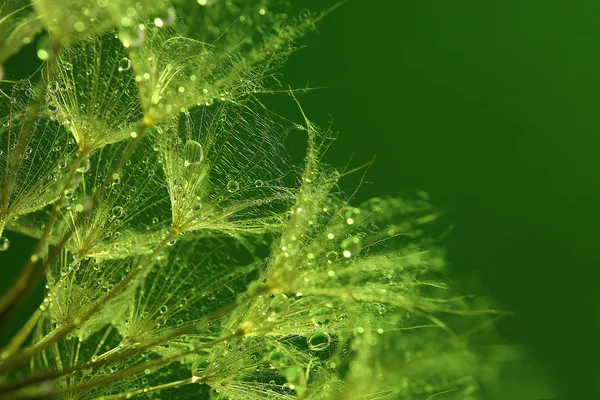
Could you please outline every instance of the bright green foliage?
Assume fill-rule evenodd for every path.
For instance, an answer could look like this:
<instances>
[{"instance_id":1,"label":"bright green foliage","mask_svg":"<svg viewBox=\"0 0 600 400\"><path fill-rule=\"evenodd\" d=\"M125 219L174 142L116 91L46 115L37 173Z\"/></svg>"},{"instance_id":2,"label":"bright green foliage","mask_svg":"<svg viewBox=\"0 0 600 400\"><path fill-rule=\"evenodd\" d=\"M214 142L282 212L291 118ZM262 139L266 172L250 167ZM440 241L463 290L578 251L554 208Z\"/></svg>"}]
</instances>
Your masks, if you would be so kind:
<instances>
[{"instance_id":1,"label":"bright green foliage","mask_svg":"<svg viewBox=\"0 0 600 400\"><path fill-rule=\"evenodd\" d=\"M43 67L27 81L0 81L0 237L5 228L36 238L39 242L14 286L0 300L0 324L37 281L45 280L45 299L15 337L0 352L0 399L123 399L132 397L182 399L379 399L478 398L477 360L459 334L483 323L490 310L470 309L466 298L454 295L438 278L445 261L433 240L426 239L425 226L438 216L423 195L412 199L376 198L354 206L337 186L344 174L321 161L333 138L305 119L296 126L264 109L259 94L282 85L272 72L294 48L290 46L327 13L292 17L285 1L206 0L184 1L35 0L32 4L13 0L0 7L0 62L6 61L37 34ZM294 166L287 158L283 143L289 132L309 138L304 165ZM1 258L11 253L8 240L0 238Z\"/></svg>"}]
</instances>

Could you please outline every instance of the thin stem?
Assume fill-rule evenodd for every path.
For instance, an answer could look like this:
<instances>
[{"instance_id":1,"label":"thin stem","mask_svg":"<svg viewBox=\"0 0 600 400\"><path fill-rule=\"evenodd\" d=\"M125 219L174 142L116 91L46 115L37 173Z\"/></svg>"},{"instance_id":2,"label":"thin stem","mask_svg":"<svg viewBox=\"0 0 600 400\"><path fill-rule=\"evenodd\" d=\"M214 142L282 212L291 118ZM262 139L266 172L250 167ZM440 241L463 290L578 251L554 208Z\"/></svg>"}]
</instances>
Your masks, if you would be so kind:
<instances>
[{"instance_id":1,"label":"thin stem","mask_svg":"<svg viewBox=\"0 0 600 400\"><path fill-rule=\"evenodd\" d=\"M47 71L41 74L41 78L36 87L36 95L27 113L16 148L10 155L7 165L7 171L17 171L22 160L26 147L35 131L35 123L41 110L46 93L48 89L48 81L53 74L58 65L58 53L60 50L60 42L53 41L54 50L50 52L47 64ZM0 327L3 326L9 314L14 308L29 286L28 279L31 273L32 267L22 269L14 284L11 285L10 290L0 298ZM16 183L17 175L10 173L0 187L0 204L4 204L8 206L12 192Z\"/></svg>"},{"instance_id":2,"label":"thin stem","mask_svg":"<svg viewBox=\"0 0 600 400\"><path fill-rule=\"evenodd\" d=\"M28 387L24 388L22 392L9 392L10 400L21 399L26 399L30 398L39 399L57 396L76 391L87 389L114 382L126 377L130 377L147 369L161 367L188 355L192 354L204 348L210 348L217 344L231 339L240 335L234 333L216 339L209 342L199 344L185 351L180 353L173 357L166 357L162 358L125 369L118 372L107 375L71 386L67 388L55 388L50 390L46 390L39 385L35 388L38 391L27 391Z\"/></svg>"},{"instance_id":3,"label":"thin stem","mask_svg":"<svg viewBox=\"0 0 600 400\"><path fill-rule=\"evenodd\" d=\"M192 324L175 329L168 334L147 342L142 345L135 344L131 345L127 348L119 349L122 351L115 351L119 347L109 350L101 355L102 359L87 362L82 364L64 368L57 371L46 371L29 377L20 381L12 382L8 384L0 385L0 394L9 393L51 380L55 380L61 377L74 372L79 372L103 366L118 361L127 359L143 351L168 342L169 340L185 334L203 324L218 319L237 307L251 300L264 292L264 288L262 288L244 298L231 303L223 307L215 312ZM196 351L208 346L215 341L199 344L193 347ZM232 334L234 336L241 336L246 332L239 330ZM176 356L175 358L191 354L187 351L181 355Z\"/></svg>"},{"instance_id":4,"label":"thin stem","mask_svg":"<svg viewBox=\"0 0 600 400\"><path fill-rule=\"evenodd\" d=\"M114 395L106 396L102 396L96 399L98 400L112 400L127 399L141 395L144 395L149 393L161 391L166 389L175 388L192 383L196 383L198 379L194 375L192 377L185 379L165 384L159 385L153 387L141 389L131 392L127 392Z\"/></svg>"},{"instance_id":5,"label":"thin stem","mask_svg":"<svg viewBox=\"0 0 600 400\"><path fill-rule=\"evenodd\" d=\"M10 353L1 353L0 373L27 359L61 339L88 319L96 312L105 305L105 300L107 301L135 277L143 265L139 265L122 281L113 288L101 301L96 304L77 321L73 321L61 327L53 334L47 335L45 339L27 348L11 357ZM138 135L129 144L119 160L110 170L99 189L94 193L89 208L80 213L74 224L79 225L91 211L93 207L104 194L107 184L112 178L113 173L121 170L127 159L129 159L140 142L149 127L142 122L136 131ZM48 266L60 253L72 235L74 230L69 229L55 246L50 254L40 263L39 258L31 258L22 270L30 270L38 263L32 278L28 275L21 274L31 281L27 285L28 289L32 287L34 282L42 276ZM25 294L26 290L20 289L7 293L14 304ZM150 256L154 256L167 242L163 242Z\"/></svg>"},{"instance_id":6,"label":"thin stem","mask_svg":"<svg viewBox=\"0 0 600 400\"><path fill-rule=\"evenodd\" d=\"M34 312L9 343L0 353L4 355L9 355L15 352L19 348L35 327L38 320L48 308L47 305L51 302L58 287L58 285L56 285L51 292L47 294L38 308ZM75 265L82 260L78 257L71 262L71 266ZM66 277L73 270L70 267Z\"/></svg>"},{"instance_id":7,"label":"thin stem","mask_svg":"<svg viewBox=\"0 0 600 400\"><path fill-rule=\"evenodd\" d=\"M21 270L19 275L8 291L2 298L0 305L0 326L24 296L35 284L41 277L46 270L39 268L34 269L35 264L31 259ZM37 260L42 249L46 245L46 241L57 218L66 194L66 188L70 185L82 160L86 155L86 153L80 152L75 162L65 183L64 187L41 236L36 245L33 252L33 260ZM11 341L7 349L2 350L2 357L6 357L11 351L13 344L21 343L24 338L15 337L16 341ZM34 326L30 326L31 320L23 327L30 330ZM35 315L39 309L33 314Z\"/></svg>"}]
</instances>

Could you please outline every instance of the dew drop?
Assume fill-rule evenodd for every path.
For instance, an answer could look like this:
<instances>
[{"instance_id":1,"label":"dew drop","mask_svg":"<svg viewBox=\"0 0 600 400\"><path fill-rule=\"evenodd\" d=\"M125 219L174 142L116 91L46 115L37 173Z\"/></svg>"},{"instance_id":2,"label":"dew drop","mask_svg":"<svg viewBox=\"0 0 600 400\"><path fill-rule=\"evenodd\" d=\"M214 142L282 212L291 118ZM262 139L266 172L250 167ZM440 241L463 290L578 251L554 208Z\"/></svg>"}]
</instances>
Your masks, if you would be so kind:
<instances>
[{"instance_id":1,"label":"dew drop","mask_svg":"<svg viewBox=\"0 0 600 400\"><path fill-rule=\"evenodd\" d=\"M284 354L278 351L271 351L268 356L268 360L271 362L283 359L284 358Z\"/></svg>"},{"instance_id":2,"label":"dew drop","mask_svg":"<svg viewBox=\"0 0 600 400\"><path fill-rule=\"evenodd\" d=\"M59 86L58 82L54 81L48 86L48 90L50 93L54 93L58 92L59 88Z\"/></svg>"},{"instance_id":3,"label":"dew drop","mask_svg":"<svg viewBox=\"0 0 600 400\"><path fill-rule=\"evenodd\" d=\"M48 104L47 108L50 113L55 114L58 112L59 108L59 104L56 102L53 101Z\"/></svg>"},{"instance_id":4,"label":"dew drop","mask_svg":"<svg viewBox=\"0 0 600 400\"><path fill-rule=\"evenodd\" d=\"M140 23L137 27L137 36L134 40L129 43L131 47L140 47L143 43L145 41L146 35L146 29L145 25L141 24Z\"/></svg>"},{"instance_id":5,"label":"dew drop","mask_svg":"<svg viewBox=\"0 0 600 400\"><path fill-rule=\"evenodd\" d=\"M121 206L117 206L112 209L112 214L113 218L117 218L121 217L124 213L124 208Z\"/></svg>"},{"instance_id":6,"label":"dew drop","mask_svg":"<svg viewBox=\"0 0 600 400\"><path fill-rule=\"evenodd\" d=\"M10 242L8 238L4 237L0 237L0 251L7 251L10 246Z\"/></svg>"},{"instance_id":7,"label":"dew drop","mask_svg":"<svg viewBox=\"0 0 600 400\"><path fill-rule=\"evenodd\" d=\"M203 148L201 144L194 140L188 140L184 147L184 163L186 167L193 165L196 165L202 162L204 158L204 153Z\"/></svg>"},{"instance_id":8,"label":"dew drop","mask_svg":"<svg viewBox=\"0 0 600 400\"><path fill-rule=\"evenodd\" d=\"M348 258L359 253L362 248L361 241L358 237L354 237L348 238L344 240L341 244L341 249L342 247L344 257Z\"/></svg>"},{"instance_id":9,"label":"dew drop","mask_svg":"<svg viewBox=\"0 0 600 400\"><path fill-rule=\"evenodd\" d=\"M285 308L287 296L283 294L275 296L269 303L269 308L273 311L280 311L284 309Z\"/></svg>"},{"instance_id":10,"label":"dew drop","mask_svg":"<svg viewBox=\"0 0 600 400\"><path fill-rule=\"evenodd\" d=\"M326 254L326 256L327 262L330 264L334 262L337 259L338 255L335 251L331 251Z\"/></svg>"},{"instance_id":11,"label":"dew drop","mask_svg":"<svg viewBox=\"0 0 600 400\"><path fill-rule=\"evenodd\" d=\"M227 183L226 188L231 193L239 190L239 184L238 182L234 180L231 180Z\"/></svg>"},{"instance_id":12,"label":"dew drop","mask_svg":"<svg viewBox=\"0 0 600 400\"><path fill-rule=\"evenodd\" d=\"M90 170L91 166L91 162L90 159L86 159L86 160L83 165L80 166L77 170L77 172L84 173Z\"/></svg>"},{"instance_id":13,"label":"dew drop","mask_svg":"<svg viewBox=\"0 0 600 400\"><path fill-rule=\"evenodd\" d=\"M168 310L168 309L167 305L164 305L164 304L159 308L159 312L162 314L166 313Z\"/></svg>"},{"instance_id":14,"label":"dew drop","mask_svg":"<svg viewBox=\"0 0 600 400\"><path fill-rule=\"evenodd\" d=\"M307 344L310 350L315 351L321 351L326 350L329 346L331 342L331 338L328 333L323 332L319 332L314 334L307 339Z\"/></svg>"},{"instance_id":15,"label":"dew drop","mask_svg":"<svg viewBox=\"0 0 600 400\"><path fill-rule=\"evenodd\" d=\"M118 71L121 72L129 70L131 67L131 61L126 56L119 61Z\"/></svg>"},{"instance_id":16,"label":"dew drop","mask_svg":"<svg viewBox=\"0 0 600 400\"><path fill-rule=\"evenodd\" d=\"M196 372L199 372L204 370L210 365L210 361L207 359L202 359L195 361L192 365L192 370Z\"/></svg>"}]
</instances>

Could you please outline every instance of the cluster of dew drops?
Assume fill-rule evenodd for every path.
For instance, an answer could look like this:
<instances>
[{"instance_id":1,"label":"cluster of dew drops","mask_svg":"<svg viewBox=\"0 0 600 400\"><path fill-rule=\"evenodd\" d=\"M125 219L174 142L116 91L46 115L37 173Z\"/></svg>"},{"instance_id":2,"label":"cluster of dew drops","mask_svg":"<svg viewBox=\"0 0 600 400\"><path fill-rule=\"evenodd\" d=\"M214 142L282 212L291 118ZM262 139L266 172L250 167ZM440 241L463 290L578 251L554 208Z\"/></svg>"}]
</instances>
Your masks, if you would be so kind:
<instances>
[{"instance_id":1,"label":"cluster of dew drops","mask_svg":"<svg viewBox=\"0 0 600 400\"><path fill-rule=\"evenodd\" d=\"M203 148L201 144L194 140L188 140L185 145L184 150L185 157L184 162L185 167L195 166L201 163L205 159ZM170 10L166 19L155 18L154 23L158 28L170 25L173 21L174 14L173 10ZM118 72L124 72L131 69L131 60L125 56L118 62ZM0 238L0 251L5 251L9 249L10 245L10 240L2 235ZM226 187L227 191L232 192L239 190L239 183L234 180L230 180ZM46 60L49 52L45 49L38 49L37 55L42 60ZM218 0L197 0L200 5L207 6L215 4ZM79 168L77 172L87 172L90 168L90 163L88 159L85 165ZM55 102L50 102L49 109L54 115L58 110L58 106ZM52 94L59 90L58 84L55 82L49 90ZM102 8L109 4L104 0L99 0L98 3ZM0 79L3 79L4 71L2 65L0 65ZM266 13L265 9L261 8L259 14L264 16ZM83 26L78 26L74 28L78 31L82 31ZM143 40L143 36L139 38Z\"/></svg>"}]
</instances>

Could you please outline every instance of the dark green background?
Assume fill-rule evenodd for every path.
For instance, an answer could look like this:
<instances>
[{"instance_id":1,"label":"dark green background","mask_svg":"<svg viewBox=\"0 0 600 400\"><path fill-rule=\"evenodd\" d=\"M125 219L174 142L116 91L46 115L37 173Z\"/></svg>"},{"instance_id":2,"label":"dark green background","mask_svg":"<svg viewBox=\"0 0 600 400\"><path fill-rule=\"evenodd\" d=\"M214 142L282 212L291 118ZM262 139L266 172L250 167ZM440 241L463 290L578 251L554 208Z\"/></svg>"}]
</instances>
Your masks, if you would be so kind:
<instances>
[{"instance_id":1,"label":"dark green background","mask_svg":"<svg viewBox=\"0 0 600 400\"><path fill-rule=\"evenodd\" d=\"M600 375L597 361L598 309L600 190L597 177L600 170L599 102L600 90L600 2L519 0L487 1L380 0L362 1L352 0L326 18L306 40L308 47L294 55L283 71L286 81L301 87L307 83L328 88L300 98L307 115L324 125L332 119L339 138L326 159L343 166L353 154L353 166L376 158L361 191L362 197L406 193L419 188L429 193L433 203L445 210L444 221L455 228L445 241L454 274L475 274L504 308L514 310L516 315L498 323L498 329L510 342L527 345L547 381L557 385L563 399L598 398ZM518 376L506 385L526 387L527 376ZM306 1L310 9L323 8L323 1Z\"/></svg>"},{"instance_id":2,"label":"dark green background","mask_svg":"<svg viewBox=\"0 0 600 400\"><path fill-rule=\"evenodd\" d=\"M529 346L541 379L558 385L562 399L599 398L600 370L597 363L599 255L598 235L600 194L597 175L600 171L599 101L600 89L600 1L505 0L501 1L465 0L352 0L326 18L305 40L308 47L294 55L282 72L291 87L327 86L299 98L309 118L326 127L332 119L339 137L325 158L334 165L358 165L376 158L358 198L402 194L421 189L429 193L433 203L445 211L442 223L455 227L445 241L453 275L476 276L505 309L515 310L516 315L498 323L498 331L510 342ZM295 104L283 95L273 101L280 102L283 112L301 122ZM314 0L295 2L313 10L322 9L330 1ZM526 388L528 376L512 376L506 386ZM13 257L29 254L15 251L26 245L13 236Z\"/></svg>"}]
</instances>

